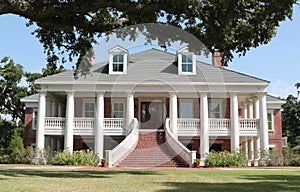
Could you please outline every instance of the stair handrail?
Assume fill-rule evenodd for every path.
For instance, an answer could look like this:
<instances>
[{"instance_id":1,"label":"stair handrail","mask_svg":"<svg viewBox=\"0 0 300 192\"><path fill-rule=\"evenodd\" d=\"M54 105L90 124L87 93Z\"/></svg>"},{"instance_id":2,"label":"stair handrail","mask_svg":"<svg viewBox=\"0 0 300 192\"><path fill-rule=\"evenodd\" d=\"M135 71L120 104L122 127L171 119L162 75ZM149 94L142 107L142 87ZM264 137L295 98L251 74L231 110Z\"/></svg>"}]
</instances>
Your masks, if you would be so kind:
<instances>
[{"instance_id":1,"label":"stair handrail","mask_svg":"<svg viewBox=\"0 0 300 192\"><path fill-rule=\"evenodd\" d=\"M174 138L174 134L171 133L170 126L170 118L166 118L165 125L166 138L166 142L171 149L182 158L185 162L189 164L189 167L193 167L194 160L196 159L196 151L191 151L184 146L181 142Z\"/></svg>"},{"instance_id":2,"label":"stair handrail","mask_svg":"<svg viewBox=\"0 0 300 192\"><path fill-rule=\"evenodd\" d=\"M115 163L119 161L134 148L134 145L137 144L138 140L138 136L139 136L138 132L139 124L137 119L135 117L130 124L131 130L125 139L118 145L112 150L106 150L106 157L108 164L109 168L110 167L114 166Z\"/></svg>"}]
</instances>

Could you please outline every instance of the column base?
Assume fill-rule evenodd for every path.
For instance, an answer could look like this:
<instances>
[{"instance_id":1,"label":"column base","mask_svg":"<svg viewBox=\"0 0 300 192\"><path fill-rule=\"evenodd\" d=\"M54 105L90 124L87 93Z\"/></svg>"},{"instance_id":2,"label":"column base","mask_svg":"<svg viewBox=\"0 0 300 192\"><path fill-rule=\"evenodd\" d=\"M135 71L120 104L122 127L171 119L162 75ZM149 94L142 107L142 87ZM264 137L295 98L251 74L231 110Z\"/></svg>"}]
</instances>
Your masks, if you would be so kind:
<instances>
[{"instance_id":1,"label":"column base","mask_svg":"<svg viewBox=\"0 0 300 192\"><path fill-rule=\"evenodd\" d=\"M201 167L205 167L206 158L201 158L200 161L200 165Z\"/></svg>"},{"instance_id":2,"label":"column base","mask_svg":"<svg viewBox=\"0 0 300 192\"><path fill-rule=\"evenodd\" d=\"M254 167L258 167L259 163L258 164L259 160L257 159L253 161L253 163Z\"/></svg>"},{"instance_id":3,"label":"column base","mask_svg":"<svg viewBox=\"0 0 300 192\"><path fill-rule=\"evenodd\" d=\"M247 166L250 167L252 166L252 162L254 162L252 160L248 160L247 162Z\"/></svg>"}]
</instances>

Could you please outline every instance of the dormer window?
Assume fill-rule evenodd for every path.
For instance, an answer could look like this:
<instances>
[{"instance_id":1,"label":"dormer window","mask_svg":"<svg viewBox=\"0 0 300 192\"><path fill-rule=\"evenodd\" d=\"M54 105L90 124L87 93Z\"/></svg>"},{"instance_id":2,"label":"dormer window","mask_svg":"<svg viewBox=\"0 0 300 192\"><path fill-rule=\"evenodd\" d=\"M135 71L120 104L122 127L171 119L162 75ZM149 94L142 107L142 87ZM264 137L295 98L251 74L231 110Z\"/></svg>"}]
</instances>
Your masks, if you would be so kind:
<instances>
[{"instance_id":1,"label":"dormer window","mask_svg":"<svg viewBox=\"0 0 300 192\"><path fill-rule=\"evenodd\" d=\"M109 50L109 74L126 74L127 72L128 55L128 51L122 47L120 46L115 46L115 47Z\"/></svg>"},{"instance_id":2,"label":"dormer window","mask_svg":"<svg viewBox=\"0 0 300 192\"><path fill-rule=\"evenodd\" d=\"M189 75L195 75L196 73L196 58L194 54L195 53L189 52L188 46L185 46L177 51L177 55L178 69L178 74Z\"/></svg>"},{"instance_id":3,"label":"dormer window","mask_svg":"<svg viewBox=\"0 0 300 192\"><path fill-rule=\"evenodd\" d=\"M182 72L188 72L192 73L193 71L193 55L189 54L182 54Z\"/></svg>"},{"instance_id":4,"label":"dormer window","mask_svg":"<svg viewBox=\"0 0 300 192\"><path fill-rule=\"evenodd\" d=\"M113 72L123 72L124 70L124 55L122 54L116 54L118 55L114 55L113 58Z\"/></svg>"}]
</instances>

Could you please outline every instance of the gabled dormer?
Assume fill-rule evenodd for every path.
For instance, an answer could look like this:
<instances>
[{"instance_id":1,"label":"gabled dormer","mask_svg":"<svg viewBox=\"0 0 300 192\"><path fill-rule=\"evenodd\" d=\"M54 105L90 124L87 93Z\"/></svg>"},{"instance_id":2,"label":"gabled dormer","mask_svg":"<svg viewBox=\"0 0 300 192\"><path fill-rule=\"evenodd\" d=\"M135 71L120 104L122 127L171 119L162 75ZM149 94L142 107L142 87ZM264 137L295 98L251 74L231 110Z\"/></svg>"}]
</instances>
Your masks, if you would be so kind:
<instances>
[{"instance_id":1,"label":"gabled dormer","mask_svg":"<svg viewBox=\"0 0 300 192\"><path fill-rule=\"evenodd\" d=\"M188 46L185 46L177 51L176 53L178 65L178 74L181 75L196 75L196 57L194 53L193 52L189 52L189 50Z\"/></svg>"},{"instance_id":2,"label":"gabled dormer","mask_svg":"<svg viewBox=\"0 0 300 192\"><path fill-rule=\"evenodd\" d=\"M109 74L125 74L127 73L128 55L128 50L118 45L108 51L109 53Z\"/></svg>"}]
</instances>

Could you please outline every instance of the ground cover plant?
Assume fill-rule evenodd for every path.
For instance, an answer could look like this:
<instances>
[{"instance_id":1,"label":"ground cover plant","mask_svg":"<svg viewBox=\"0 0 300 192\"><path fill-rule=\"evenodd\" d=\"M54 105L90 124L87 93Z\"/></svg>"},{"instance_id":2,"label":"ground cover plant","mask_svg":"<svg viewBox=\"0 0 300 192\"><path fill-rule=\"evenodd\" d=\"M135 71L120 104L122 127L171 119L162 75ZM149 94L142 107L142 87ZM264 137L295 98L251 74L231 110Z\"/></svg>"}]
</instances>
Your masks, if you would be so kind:
<instances>
[{"instance_id":1,"label":"ground cover plant","mask_svg":"<svg viewBox=\"0 0 300 192\"><path fill-rule=\"evenodd\" d=\"M277 169L249 170L250 169L234 170L198 169L182 170L184 169L170 170L109 170L105 169L99 170L49 170L43 169L39 170L13 169L7 170L0 167L0 191L63 191L130 191L151 191L166 192L170 191L177 192L187 191L191 192L222 191L242 191L249 192L294 191L299 191L300 185L300 169L296 168Z\"/></svg>"}]
</instances>

